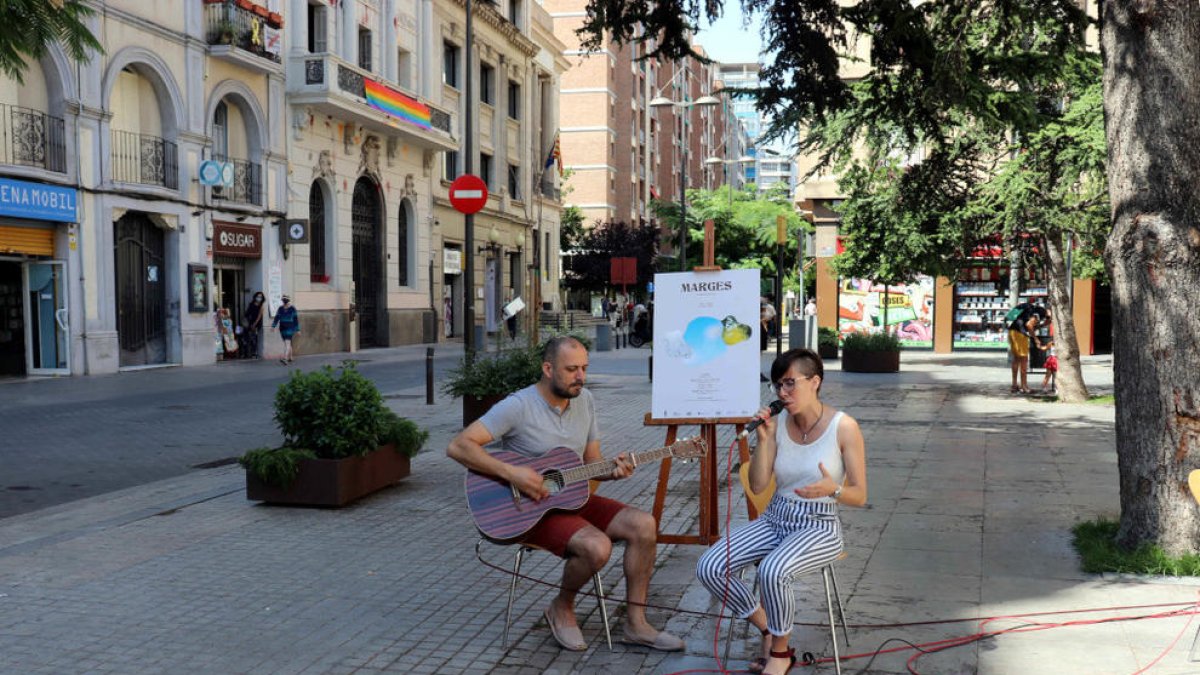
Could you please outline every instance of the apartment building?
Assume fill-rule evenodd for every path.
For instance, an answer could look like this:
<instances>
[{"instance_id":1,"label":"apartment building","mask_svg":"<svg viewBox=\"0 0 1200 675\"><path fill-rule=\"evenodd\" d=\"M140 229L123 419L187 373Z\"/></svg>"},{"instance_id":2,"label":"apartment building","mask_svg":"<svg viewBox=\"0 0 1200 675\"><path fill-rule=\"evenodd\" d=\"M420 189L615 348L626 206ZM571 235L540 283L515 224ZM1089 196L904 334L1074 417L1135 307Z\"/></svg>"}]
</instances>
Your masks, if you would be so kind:
<instances>
[{"instance_id":1,"label":"apartment building","mask_svg":"<svg viewBox=\"0 0 1200 675\"><path fill-rule=\"evenodd\" d=\"M475 293L486 302L477 315L492 332L504 301L533 296L528 271L548 235L557 241L558 204L553 181L534 189L553 124L561 46L547 40L546 19L535 4L516 0L474 4L475 54L465 55L465 5L461 0L415 3L362 0L327 4L295 1L303 16L293 23L288 95L296 140L293 172L306 174L293 194L293 212L307 213L313 228L309 246L300 248L288 276L297 287L297 304L328 350L429 342L463 335L464 294ZM489 186L488 206L475 218L474 242L483 244L476 259L475 289L464 289L464 217L449 206L448 185L466 166L461 153L465 114L474 115L475 155L472 168ZM464 92L466 68L474 69L474 87L469 98Z\"/></svg>"},{"instance_id":2,"label":"apartment building","mask_svg":"<svg viewBox=\"0 0 1200 675\"><path fill-rule=\"evenodd\" d=\"M564 76L561 93L562 155L571 174L566 201L582 210L585 223L620 220L629 222L654 218L649 206L651 199L679 199L680 189L718 184L725 179L722 167L704 163L709 157L737 157L738 141L727 139L733 128L728 122L731 109L724 103L714 106L692 105L701 98L720 93L715 65L690 60L676 64L636 58L646 52L646 46L610 44L595 52L585 53L576 33L586 17L586 0L545 0L545 5L553 18L555 35L567 46L565 53L571 67ZM680 105L653 106L649 103L661 97Z\"/></svg>"},{"instance_id":3,"label":"apartment building","mask_svg":"<svg viewBox=\"0 0 1200 675\"><path fill-rule=\"evenodd\" d=\"M217 351L213 319L215 306L234 303L248 289L265 288L275 234L270 224L286 210L287 171L282 125L271 125L271 113L284 109L283 72L276 31L283 18L262 8L261 15L232 14L216 22L209 2L154 3L116 0L95 3L98 12L86 24L105 44L105 53L80 64L71 61L55 43L41 61L29 64L22 83L0 80L0 109L5 139L0 165L0 375L108 373L130 368L213 363Z\"/></svg>"},{"instance_id":4,"label":"apartment building","mask_svg":"<svg viewBox=\"0 0 1200 675\"><path fill-rule=\"evenodd\" d=\"M484 120L478 149L493 159L492 200L477 221L476 241L487 242L474 289L461 289L462 217L447 208L445 159L460 149L466 101L446 79L451 46L462 43L464 8L459 0L400 3L389 0L180 0L169 3L99 1L87 27L104 43L105 53L74 64L56 44L17 81L0 78L0 284L0 375L105 373L141 367L208 364L251 351L237 341L220 340L216 310L226 310L233 331L253 293L263 291L272 313L286 293L301 311L301 353L434 341L452 336L464 293L534 297L545 281L547 298L558 295L552 257L537 257L540 250L557 251L559 212L557 173L537 183L556 126L558 77L567 66L545 11L521 0L476 8L477 67L493 67L493 99L471 109ZM262 352L278 353L278 338L267 332Z\"/></svg>"}]
</instances>

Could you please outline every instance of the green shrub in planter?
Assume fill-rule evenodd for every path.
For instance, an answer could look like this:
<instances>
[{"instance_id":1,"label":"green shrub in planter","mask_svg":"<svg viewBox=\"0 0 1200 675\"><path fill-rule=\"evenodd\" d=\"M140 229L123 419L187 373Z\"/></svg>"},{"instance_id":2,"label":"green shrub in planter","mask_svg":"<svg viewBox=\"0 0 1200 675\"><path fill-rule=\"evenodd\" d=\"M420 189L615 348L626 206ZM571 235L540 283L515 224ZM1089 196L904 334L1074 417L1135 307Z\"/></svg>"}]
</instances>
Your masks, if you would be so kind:
<instances>
[{"instance_id":1,"label":"green shrub in planter","mask_svg":"<svg viewBox=\"0 0 1200 675\"><path fill-rule=\"evenodd\" d=\"M820 327L818 330L818 346L823 347L829 347L836 348L838 345L838 333L833 329L826 327Z\"/></svg>"},{"instance_id":2,"label":"green shrub in planter","mask_svg":"<svg viewBox=\"0 0 1200 675\"><path fill-rule=\"evenodd\" d=\"M396 450L411 458L419 452L428 438L429 432L420 428L411 420L402 417L389 410L386 414L379 442L380 446L394 442Z\"/></svg>"},{"instance_id":3,"label":"green shrub in planter","mask_svg":"<svg viewBox=\"0 0 1200 675\"><path fill-rule=\"evenodd\" d=\"M295 448L285 446L278 448L263 447L248 451L238 460L240 465L253 473L265 482L271 485L286 486L294 480L299 470L299 459L315 459L316 455L311 450Z\"/></svg>"},{"instance_id":4,"label":"green shrub in planter","mask_svg":"<svg viewBox=\"0 0 1200 675\"><path fill-rule=\"evenodd\" d=\"M842 347L846 351L879 352L900 351L900 341L895 335L887 333L851 333L843 339Z\"/></svg>"},{"instance_id":5,"label":"green shrub in planter","mask_svg":"<svg viewBox=\"0 0 1200 675\"><path fill-rule=\"evenodd\" d=\"M388 443L395 443L396 450L411 458L417 454L428 437L428 432L387 408L375 384L356 370L353 363L347 362L338 371L327 365L319 370L307 372L296 371L276 392L274 418L284 437L284 445L278 448L260 448L246 452L238 461L242 466L268 484L286 486L296 477L300 459L335 459L365 455Z\"/></svg>"},{"instance_id":6,"label":"green shrub in planter","mask_svg":"<svg viewBox=\"0 0 1200 675\"><path fill-rule=\"evenodd\" d=\"M284 436L284 445L312 449L318 458L333 459L364 454L375 449L381 436L388 411L376 386L355 369L350 362L336 372L329 366L310 372L294 371L290 379L278 388L275 398L275 420Z\"/></svg>"},{"instance_id":7,"label":"green shrub in planter","mask_svg":"<svg viewBox=\"0 0 1200 675\"><path fill-rule=\"evenodd\" d=\"M447 395L458 398L469 395L479 397L507 395L536 383L542 376L542 355L546 343L558 336L551 336L534 347L516 348L493 354L478 353L469 367L464 357L448 374L442 385L442 391ZM568 335L580 341L586 348L591 349L591 340L584 334L569 333Z\"/></svg>"}]
</instances>

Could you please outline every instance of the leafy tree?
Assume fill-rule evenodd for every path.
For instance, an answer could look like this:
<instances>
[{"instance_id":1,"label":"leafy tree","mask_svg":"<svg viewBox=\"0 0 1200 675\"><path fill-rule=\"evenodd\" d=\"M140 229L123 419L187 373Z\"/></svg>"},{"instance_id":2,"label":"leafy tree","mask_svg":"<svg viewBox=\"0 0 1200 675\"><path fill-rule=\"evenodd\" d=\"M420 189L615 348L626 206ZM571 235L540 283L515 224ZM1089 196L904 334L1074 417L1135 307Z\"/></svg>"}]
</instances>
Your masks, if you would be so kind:
<instances>
[{"instance_id":1,"label":"leafy tree","mask_svg":"<svg viewBox=\"0 0 1200 675\"><path fill-rule=\"evenodd\" d=\"M565 261L565 277L562 284L567 288L595 292L603 292L611 287L611 260L615 257L637 257L637 281L639 286L652 279L658 250L657 243L659 234L656 227L649 223L628 223L622 222L598 223L584 231L576 247L569 251Z\"/></svg>"},{"instance_id":2,"label":"leafy tree","mask_svg":"<svg viewBox=\"0 0 1200 675\"><path fill-rule=\"evenodd\" d=\"M45 53L49 44L55 42L62 44L71 58L77 61L87 61L90 52L103 53L103 48L83 22L96 12L82 0L0 0L0 14L5 18L0 24L0 71L22 85L28 61L40 59Z\"/></svg>"},{"instance_id":3,"label":"leafy tree","mask_svg":"<svg viewBox=\"0 0 1200 675\"><path fill-rule=\"evenodd\" d=\"M797 259L799 232L810 230L810 226L790 207L786 183L782 189L783 199L771 199L772 192L760 197L753 184L740 191L726 185L713 190L695 189L687 191L688 205L687 215L689 228L688 260L682 265L682 269L689 270L702 261L705 220L713 219L715 243L714 257L716 265L726 269L757 268L769 277L777 274L776 217L782 214L787 220L788 239L785 249L785 259L789 264L784 268L785 289L799 290L794 264ZM653 200L650 206L670 234L678 231L679 207L675 202ZM671 270L681 269L679 262Z\"/></svg>"},{"instance_id":4,"label":"leafy tree","mask_svg":"<svg viewBox=\"0 0 1200 675\"><path fill-rule=\"evenodd\" d=\"M1107 172L1111 212L1104 259L1112 279L1118 456L1121 476L1122 521L1119 539L1124 545L1157 544L1171 556L1200 550L1200 515L1183 487L1200 452L1200 318L1188 293L1200 286L1200 148L1200 128L1193 112L1200 108L1200 66L1200 3L1111 0L1100 4ZM800 129L821 130L799 141L802 149L833 155L839 149L822 143L837 126L862 131L867 147L931 147L935 153L953 152L964 128L1022 140L1049 128L1066 91L1059 83L1070 58L1078 58L1088 20L1074 0L943 0L921 3L904 0L869 0L845 5L837 0L739 0L746 13L762 13L766 56L761 75L765 86L756 95L759 107L774 113L769 137ZM589 47L603 47L608 40L643 43L649 56L673 59L695 54L689 42L703 12L710 21L721 15L726 0L590 0L582 31ZM852 85L841 78L841 56L852 54L858 37L870 37L864 75ZM1033 155L1025 167L1044 173L1078 168L1050 145ZM1090 213L1088 189L1077 189L1066 199ZM1047 257L1054 259L1062 240L1046 237ZM971 216L969 190L956 213ZM1003 194L1007 178L997 177L992 194ZM1015 189L1019 173L1014 165L1008 185ZM1071 184L1063 180L1049 186L1053 192Z\"/></svg>"},{"instance_id":5,"label":"leafy tree","mask_svg":"<svg viewBox=\"0 0 1200 675\"><path fill-rule=\"evenodd\" d=\"M576 205L566 206L562 211L560 219L560 250L567 251L577 248L580 244L584 235L583 216L582 212Z\"/></svg>"}]
</instances>

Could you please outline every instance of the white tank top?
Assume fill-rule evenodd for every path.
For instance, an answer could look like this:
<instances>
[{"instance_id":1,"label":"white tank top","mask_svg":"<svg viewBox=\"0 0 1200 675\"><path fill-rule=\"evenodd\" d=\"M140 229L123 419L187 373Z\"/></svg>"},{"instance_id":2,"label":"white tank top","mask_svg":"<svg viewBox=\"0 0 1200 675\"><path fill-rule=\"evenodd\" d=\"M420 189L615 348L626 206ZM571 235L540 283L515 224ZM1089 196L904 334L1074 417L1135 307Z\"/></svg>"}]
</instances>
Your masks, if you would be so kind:
<instances>
[{"instance_id":1,"label":"white tank top","mask_svg":"<svg viewBox=\"0 0 1200 675\"><path fill-rule=\"evenodd\" d=\"M832 497L805 500L793 491L819 481L823 477L818 464L823 463L835 483L840 485L844 482L845 470L837 438L837 431L843 412L836 412L821 435L811 443L803 445L794 442L787 433L786 411L777 418L776 435L777 448L774 469L777 487L777 493L788 499L801 501L835 503Z\"/></svg>"}]
</instances>

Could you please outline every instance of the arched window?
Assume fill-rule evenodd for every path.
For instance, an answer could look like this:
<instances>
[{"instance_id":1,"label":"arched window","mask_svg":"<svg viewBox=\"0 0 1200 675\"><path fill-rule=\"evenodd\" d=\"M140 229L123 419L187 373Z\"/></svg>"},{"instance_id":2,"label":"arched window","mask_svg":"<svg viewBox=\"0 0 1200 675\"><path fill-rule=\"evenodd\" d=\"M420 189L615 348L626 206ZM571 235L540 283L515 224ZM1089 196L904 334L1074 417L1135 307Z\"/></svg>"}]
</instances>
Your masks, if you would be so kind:
<instances>
[{"instance_id":1,"label":"arched window","mask_svg":"<svg viewBox=\"0 0 1200 675\"><path fill-rule=\"evenodd\" d=\"M398 254L398 282L401 287L410 285L409 235L408 202L405 200L400 203L397 228L399 249Z\"/></svg>"},{"instance_id":2,"label":"arched window","mask_svg":"<svg viewBox=\"0 0 1200 675\"><path fill-rule=\"evenodd\" d=\"M226 102L222 101L217 104L214 114L213 125L213 154L214 158L222 161L228 159L228 108Z\"/></svg>"},{"instance_id":3,"label":"arched window","mask_svg":"<svg viewBox=\"0 0 1200 675\"><path fill-rule=\"evenodd\" d=\"M310 265L311 281L324 283L328 281L326 265L326 227L324 194L318 181L314 181L311 185L309 199L309 215L310 231L309 235Z\"/></svg>"}]
</instances>

